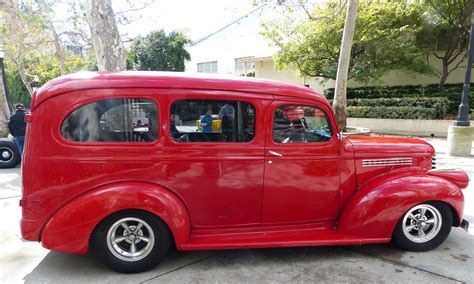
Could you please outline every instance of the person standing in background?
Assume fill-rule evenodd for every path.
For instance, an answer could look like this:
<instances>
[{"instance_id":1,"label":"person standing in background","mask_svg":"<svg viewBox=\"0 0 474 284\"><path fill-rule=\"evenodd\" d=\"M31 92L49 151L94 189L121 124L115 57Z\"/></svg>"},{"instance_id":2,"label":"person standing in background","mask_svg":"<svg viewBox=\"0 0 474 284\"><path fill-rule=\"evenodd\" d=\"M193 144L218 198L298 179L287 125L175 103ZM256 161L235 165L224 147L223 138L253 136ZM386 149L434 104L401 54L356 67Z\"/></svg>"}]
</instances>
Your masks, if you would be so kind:
<instances>
[{"instance_id":1,"label":"person standing in background","mask_svg":"<svg viewBox=\"0 0 474 284\"><path fill-rule=\"evenodd\" d=\"M201 124L202 130L204 133L208 132L206 133L212 132L212 124L213 120L212 115L212 109L210 108L209 107L206 113L201 119Z\"/></svg>"},{"instance_id":2,"label":"person standing in background","mask_svg":"<svg viewBox=\"0 0 474 284\"><path fill-rule=\"evenodd\" d=\"M24 141L26 128L26 123L24 119L25 117L25 108L23 104L20 103L15 105L16 112L12 115L8 124L8 127L11 134L16 139L14 139L17 146L20 154L20 158L22 158Z\"/></svg>"}]
</instances>

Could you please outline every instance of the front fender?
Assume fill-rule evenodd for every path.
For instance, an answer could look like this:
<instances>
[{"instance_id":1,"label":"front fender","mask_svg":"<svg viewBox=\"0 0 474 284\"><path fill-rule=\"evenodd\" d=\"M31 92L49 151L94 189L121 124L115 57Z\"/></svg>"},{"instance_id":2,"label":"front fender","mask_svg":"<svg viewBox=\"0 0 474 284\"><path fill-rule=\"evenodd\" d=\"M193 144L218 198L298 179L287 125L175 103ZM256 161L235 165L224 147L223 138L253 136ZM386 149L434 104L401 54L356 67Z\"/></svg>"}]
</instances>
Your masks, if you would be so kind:
<instances>
[{"instance_id":1,"label":"front fender","mask_svg":"<svg viewBox=\"0 0 474 284\"><path fill-rule=\"evenodd\" d=\"M369 182L362 187L354 194L341 214L338 224L338 230L347 234L364 237L385 238L391 238L395 227L402 215L409 209L419 203L430 201L440 201L448 203L456 212L458 217L462 218L464 202L464 198L460 188L453 183L441 177L430 175L420 170L409 170L401 172L390 173ZM460 220L454 220L456 223Z\"/></svg>"},{"instance_id":2,"label":"front fender","mask_svg":"<svg viewBox=\"0 0 474 284\"><path fill-rule=\"evenodd\" d=\"M125 209L137 209L150 212L161 218L168 226L175 239L177 246L188 241L190 234L191 225L188 213L184 204L177 196L165 189L152 184L133 182L113 184L86 193L76 198L57 211L47 223L43 229L41 241L43 246L51 250L70 253L87 253L89 241L94 228L105 218L111 214Z\"/></svg>"}]
</instances>

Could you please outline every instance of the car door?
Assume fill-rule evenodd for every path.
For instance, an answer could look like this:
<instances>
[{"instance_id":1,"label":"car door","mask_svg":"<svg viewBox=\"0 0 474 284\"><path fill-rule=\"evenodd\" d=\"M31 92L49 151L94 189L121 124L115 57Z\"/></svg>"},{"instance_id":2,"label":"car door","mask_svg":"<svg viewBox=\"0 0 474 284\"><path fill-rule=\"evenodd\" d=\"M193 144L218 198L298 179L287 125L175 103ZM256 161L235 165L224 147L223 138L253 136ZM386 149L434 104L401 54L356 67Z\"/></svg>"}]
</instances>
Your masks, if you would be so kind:
<instances>
[{"instance_id":1,"label":"car door","mask_svg":"<svg viewBox=\"0 0 474 284\"><path fill-rule=\"evenodd\" d=\"M266 137L264 185L262 223L329 222L335 220L339 207L339 193L340 177L339 173L340 145L330 107L325 104L312 101L293 100L289 101L276 101L268 108L266 124L267 128Z\"/></svg>"},{"instance_id":2,"label":"car door","mask_svg":"<svg viewBox=\"0 0 474 284\"><path fill-rule=\"evenodd\" d=\"M169 123L166 130L167 134L163 151L167 159L159 161L162 166L160 182L181 196L190 213L193 229L230 226L254 226L260 224L263 189L264 151L265 140L263 127L258 127L263 122L266 97L253 94L242 94L238 96L231 93L222 92L209 94L202 90L169 96L168 113Z\"/></svg>"}]
</instances>

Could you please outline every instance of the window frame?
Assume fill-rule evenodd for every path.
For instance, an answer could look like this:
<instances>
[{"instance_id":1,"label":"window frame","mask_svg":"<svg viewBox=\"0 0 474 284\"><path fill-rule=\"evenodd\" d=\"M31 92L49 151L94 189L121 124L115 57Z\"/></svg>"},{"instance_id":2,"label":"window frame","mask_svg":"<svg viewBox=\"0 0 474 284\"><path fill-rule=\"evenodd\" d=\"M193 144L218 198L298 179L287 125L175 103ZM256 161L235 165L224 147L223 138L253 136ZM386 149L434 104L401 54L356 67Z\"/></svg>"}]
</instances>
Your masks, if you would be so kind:
<instances>
[{"instance_id":1,"label":"window frame","mask_svg":"<svg viewBox=\"0 0 474 284\"><path fill-rule=\"evenodd\" d=\"M196 64L196 69L197 73L212 74L217 74L219 69L218 68L218 61L216 60L213 61L199 62ZM215 63L215 72L206 72L205 69L206 69L205 66L208 66L213 67L214 65ZM203 71L199 71L199 67L200 65L203 66ZM212 68L209 68L210 71L212 71Z\"/></svg>"},{"instance_id":2,"label":"window frame","mask_svg":"<svg viewBox=\"0 0 474 284\"><path fill-rule=\"evenodd\" d=\"M257 115L258 110L254 103L251 102L251 101L239 98L225 98L219 97L215 98L209 97L196 97L184 96L182 97L177 97L171 100L170 101L168 107L168 127L166 136L171 142L174 145L184 146L189 145L197 145L201 146L210 145L208 146L217 145L234 145L239 146L257 144L257 126L258 122ZM171 116L172 114L171 109L174 103L181 101L193 101L191 100L212 101L230 101L241 102L250 104L253 108L255 113L254 116L254 135L252 140L247 142L194 142L180 142L174 140L171 134Z\"/></svg>"},{"instance_id":3,"label":"window frame","mask_svg":"<svg viewBox=\"0 0 474 284\"><path fill-rule=\"evenodd\" d=\"M91 147L98 146L116 147L133 146L148 146L157 144L161 141L163 136L162 133L163 131L161 123L162 120L161 115L162 115L159 101L155 98L143 95L127 95L105 95L99 98L97 96L75 103L64 109L63 114L58 125L55 128L56 135L61 143L73 146L87 146ZM107 100L123 100L125 99L146 100L155 104L157 109L157 136L155 140L151 141L132 141L128 142L120 141L115 142L111 141L74 141L65 138L62 133L62 126L67 118L75 111L87 105ZM91 90L92 91L101 91L101 89Z\"/></svg>"},{"instance_id":4,"label":"window frame","mask_svg":"<svg viewBox=\"0 0 474 284\"><path fill-rule=\"evenodd\" d=\"M270 125L270 131L267 132L266 139L269 143L274 146L285 147L291 147L291 145L295 145L299 147L307 147L324 146L332 144L337 138L336 128L330 111L325 106L313 101L313 102L293 100L289 100L287 101L283 100L279 100L274 102L268 111L270 112L268 125ZM275 115L276 110L283 106L296 106L311 107L316 108L324 112L326 118L331 131L331 137L328 141L320 142L313 142L307 143L303 142L287 143L280 143L273 140L273 130Z\"/></svg>"}]
</instances>

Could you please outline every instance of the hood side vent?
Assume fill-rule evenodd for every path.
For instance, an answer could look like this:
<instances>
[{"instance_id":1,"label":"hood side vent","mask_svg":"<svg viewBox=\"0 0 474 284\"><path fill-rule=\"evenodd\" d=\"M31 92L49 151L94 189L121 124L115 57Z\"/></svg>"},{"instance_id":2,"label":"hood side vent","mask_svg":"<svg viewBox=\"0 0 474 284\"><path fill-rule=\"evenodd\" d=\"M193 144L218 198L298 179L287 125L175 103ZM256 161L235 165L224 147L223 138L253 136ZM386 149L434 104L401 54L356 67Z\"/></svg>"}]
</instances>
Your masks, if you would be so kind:
<instances>
[{"instance_id":1,"label":"hood side vent","mask_svg":"<svg viewBox=\"0 0 474 284\"><path fill-rule=\"evenodd\" d=\"M395 158L375 159L368 159L362 160L362 166L365 167L386 166L397 166L406 165L410 165L414 164L412 158L406 158L402 157L400 158Z\"/></svg>"}]
</instances>

